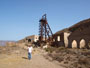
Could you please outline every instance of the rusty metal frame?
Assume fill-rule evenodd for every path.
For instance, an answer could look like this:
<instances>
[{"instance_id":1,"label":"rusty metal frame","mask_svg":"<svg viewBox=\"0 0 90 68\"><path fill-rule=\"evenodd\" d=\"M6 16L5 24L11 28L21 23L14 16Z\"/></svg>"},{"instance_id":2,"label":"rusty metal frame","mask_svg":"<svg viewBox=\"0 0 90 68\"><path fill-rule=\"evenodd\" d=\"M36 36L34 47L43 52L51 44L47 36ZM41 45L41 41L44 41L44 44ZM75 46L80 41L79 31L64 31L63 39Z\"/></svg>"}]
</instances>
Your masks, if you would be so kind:
<instances>
[{"instance_id":1,"label":"rusty metal frame","mask_svg":"<svg viewBox=\"0 0 90 68\"><path fill-rule=\"evenodd\" d=\"M45 13L42 17L42 19L40 19L39 23L40 21L39 26L39 41L43 41L47 42L48 40L51 41L51 37L53 34L51 29L47 21L46 15ZM44 39L45 39L45 40L44 41Z\"/></svg>"}]
</instances>

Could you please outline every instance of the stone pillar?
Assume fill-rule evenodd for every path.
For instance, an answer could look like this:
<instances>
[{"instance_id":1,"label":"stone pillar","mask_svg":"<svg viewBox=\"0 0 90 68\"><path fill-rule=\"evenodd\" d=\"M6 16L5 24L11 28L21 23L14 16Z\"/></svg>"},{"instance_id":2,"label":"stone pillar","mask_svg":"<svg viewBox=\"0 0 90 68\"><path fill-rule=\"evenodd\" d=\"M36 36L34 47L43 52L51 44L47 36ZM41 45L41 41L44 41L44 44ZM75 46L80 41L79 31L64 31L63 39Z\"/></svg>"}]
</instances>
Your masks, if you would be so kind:
<instances>
[{"instance_id":1,"label":"stone pillar","mask_svg":"<svg viewBox=\"0 0 90 68\"><path fill-rule=\"evenodd\" d=\"M64 41L65 47L68 47L68 37L71 33L64 32Z\"/></svg>"}]
</instances>

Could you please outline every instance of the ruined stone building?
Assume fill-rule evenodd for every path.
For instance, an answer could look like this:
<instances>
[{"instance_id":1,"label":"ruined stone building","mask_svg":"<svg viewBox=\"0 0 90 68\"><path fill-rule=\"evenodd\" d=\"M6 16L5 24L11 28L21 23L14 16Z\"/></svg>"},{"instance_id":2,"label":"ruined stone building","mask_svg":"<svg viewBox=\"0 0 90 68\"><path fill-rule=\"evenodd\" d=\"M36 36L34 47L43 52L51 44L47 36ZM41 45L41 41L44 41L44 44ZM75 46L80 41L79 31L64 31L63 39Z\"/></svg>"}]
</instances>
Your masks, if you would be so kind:
<instances>
[{"instance_id":1,"label":"ruined stone building","mask_svg":"<svg viewBox=\"0 0 90 68\"><path fill-rule=\"evenodd\" d=\"M37 42L39 40L39 36L37 35L33 35L29 36L21 40L18 41L21 43L28 43Z\"/></svg>"},{"instance_id":2,"label":"ruined stone building","mask_svg":"<svg viewBox=\"0 0 90 68\"><path fill-rule=\"evenodd\" d=\"M62 30L55 33L53 37L53 44L57 45L58 46L63 46L71 48L89 48L90 42L90 19L88 19L86 20L80 21L80 22L68 28Z\"/></svg>"}]
</instances>

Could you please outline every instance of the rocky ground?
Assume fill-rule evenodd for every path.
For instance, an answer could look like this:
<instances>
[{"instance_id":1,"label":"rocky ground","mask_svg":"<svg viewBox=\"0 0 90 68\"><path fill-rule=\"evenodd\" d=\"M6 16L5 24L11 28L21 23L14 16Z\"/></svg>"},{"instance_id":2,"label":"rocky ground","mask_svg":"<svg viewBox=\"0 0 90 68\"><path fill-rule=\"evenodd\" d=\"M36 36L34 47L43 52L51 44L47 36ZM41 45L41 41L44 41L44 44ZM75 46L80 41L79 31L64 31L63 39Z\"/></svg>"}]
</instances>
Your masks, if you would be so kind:
<instances>
[{"instance_id":1,"label":"rocky ground","mask_svg":"<svg viewBox=\"0 0 90 68\"><path fill-rule=\"evenodd\" d=\"M34 48L34 51L32 55L32 59L30 60L28 60L27 55L27 50L24 49L16 46L8 47L10 46L6 46L4 47L0 47L0 68L65 68L61 66L60 66L57 61L51 61L47 60L44 56L46 56L47 53L43 50L39 48Z\"/></svg>"},{"instance_id":2,"label":"rocky ground","mask_svg":"<svg viewBox=\"0 0 90 68\"><path fill-rule=\"evenodd\" d=\"M27 56L27 52L26 47L24 48L16 46L3 46L5 47L0 47L0 68L90 68L90 50L86 49L70 49L62 47L57 48L53 47L55 48L51 47L47 48L44 50L40 48L34 48L34 50L32 54L32 59L30 60L28 60Z\"/></svg>"},{"instance_id":3,"label":"rocky ground","mask_svg":"<svg viewBox=\"0 0 90 68\"><path fill-rule=\"evenodd\" d=\"M51 61L57 60L61 66L62 66L66 68L90 68L90 50L86 49L70 49L62 47L56 48L51 47L46 49L44 49L48 52L48 56L45 57ZM50 58L51 57L53 58Z\"/></svg>"}]
</instances>

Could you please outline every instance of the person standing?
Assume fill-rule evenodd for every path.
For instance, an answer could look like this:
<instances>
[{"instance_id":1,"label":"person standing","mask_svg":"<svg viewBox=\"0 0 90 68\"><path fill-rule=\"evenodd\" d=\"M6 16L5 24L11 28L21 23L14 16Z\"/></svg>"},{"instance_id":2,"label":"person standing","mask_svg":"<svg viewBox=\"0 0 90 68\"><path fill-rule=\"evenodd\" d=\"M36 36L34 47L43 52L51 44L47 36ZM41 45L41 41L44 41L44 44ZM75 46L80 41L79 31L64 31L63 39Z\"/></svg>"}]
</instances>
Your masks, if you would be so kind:
<instances>
[{"instance_id":1,"label":"person standing","mask_svg":"<svg viewBox=\"0 0 90 68\"><path fill-rule=\"evenodd\" d=\"M28 47L28 59L30 60L32 57L31 52L32 54L33 48L30 44Z\"/></svg>"}]
</instances>

